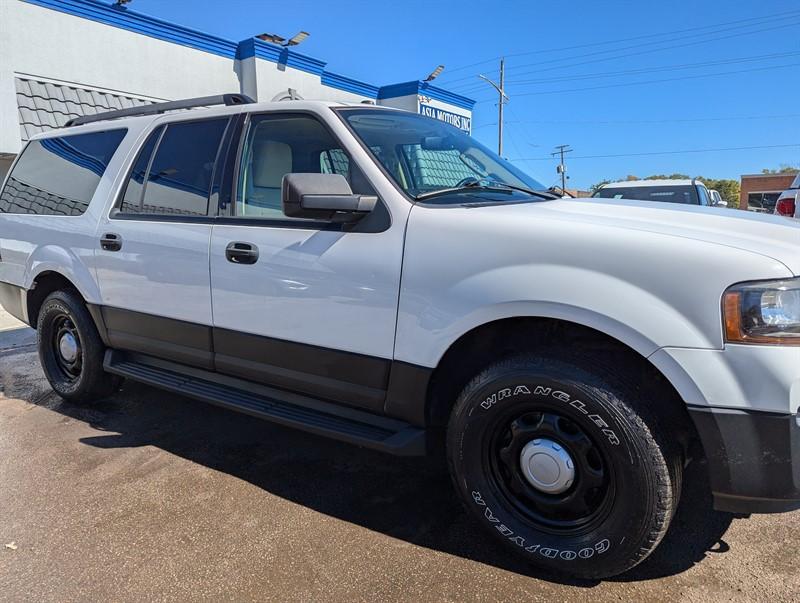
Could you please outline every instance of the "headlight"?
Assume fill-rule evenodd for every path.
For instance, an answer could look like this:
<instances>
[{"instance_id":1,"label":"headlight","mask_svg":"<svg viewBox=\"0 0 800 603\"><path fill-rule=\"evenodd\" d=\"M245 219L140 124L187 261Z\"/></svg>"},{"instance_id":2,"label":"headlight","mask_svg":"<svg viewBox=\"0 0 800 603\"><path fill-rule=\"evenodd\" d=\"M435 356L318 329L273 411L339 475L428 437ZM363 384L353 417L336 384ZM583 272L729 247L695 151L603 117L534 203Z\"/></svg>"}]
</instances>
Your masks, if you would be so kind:
<instances>
[{"instance_id":1,"label":"headlight","mask_svg":"<svg viewBox=\"0 0 800 603\"><path fill-rule=\"evenodd\" d=\"M786 345L800 345L800 279L745 283L733 286L725 292L723 299L723 314L726 342L735 343Z\"/></svg>"}]
</instances>

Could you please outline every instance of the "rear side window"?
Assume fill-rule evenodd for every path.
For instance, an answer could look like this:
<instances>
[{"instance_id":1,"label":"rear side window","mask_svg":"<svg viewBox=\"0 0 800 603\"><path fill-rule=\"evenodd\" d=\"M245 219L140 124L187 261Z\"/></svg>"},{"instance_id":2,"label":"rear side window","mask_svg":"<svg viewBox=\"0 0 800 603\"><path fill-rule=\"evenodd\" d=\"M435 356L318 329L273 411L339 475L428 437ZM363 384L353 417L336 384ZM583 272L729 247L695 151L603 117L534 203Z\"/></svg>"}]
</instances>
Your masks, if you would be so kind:
<instances>
[{"instance_id":1,"label":"rear side window","mask_svg":"<svg viewBox=\"0 0 800 603\"><path fill-rule=\"evenodd\" d=\"M689 185L677 185L675 186L653 186L621 187L617 188L611 187L604 187L597 191L594 196L602 198L611 198L675 203L696 205L700 204L696 187Z\"/></svg>"},{"instance_id":2,"label":"rear side window","mask_svg":"<svg viewBox=\"0 0 800 603\"><path fill-rule=\"evenodd\" d=\"M121 213L131 214L207 216L210 190L220 144L228 122L228 117L210 120L167 124L165 131L155 130L145 143L133 168L126 187L121 206Z\"/></svg>"},{"instance_id":3,"label":"rear side window","mask_svg":"<svg viewBox=\"0 0 800 603\"><path fill-rule=\"evenodd\" d=\"M49 138L33 141L28 144L8 178L0 198L0 213L76 216L84 214L110 161L126 133L125 128L106 131Z\"/></svg>"}]
</instances>

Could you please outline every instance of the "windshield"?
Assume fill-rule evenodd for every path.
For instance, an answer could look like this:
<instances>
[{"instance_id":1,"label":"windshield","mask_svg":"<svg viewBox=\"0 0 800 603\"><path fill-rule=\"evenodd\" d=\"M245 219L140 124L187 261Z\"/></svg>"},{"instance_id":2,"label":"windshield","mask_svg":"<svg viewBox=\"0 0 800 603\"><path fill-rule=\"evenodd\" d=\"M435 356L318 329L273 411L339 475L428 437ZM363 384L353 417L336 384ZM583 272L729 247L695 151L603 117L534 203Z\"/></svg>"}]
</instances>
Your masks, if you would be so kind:
<instances>
[{"instance_id":1,"label":"windshield","mask_svg":"<svg viewBox=\"0 0 800 603\"><path fill-rule=\"evenodd\" d=\"M625 187L603 187L595 193L594 197L664 202L699 205L700 203L695 185L676 185L674 186L647 186Z\"/></svg>"},{"instance_id":2,"label":"windshield","mask_svg":"<svg viewBox=\"0 0 800 603\"><path fill-rule=\"evenodd\" d=\"M390 110L360 109L338 109L339 113L396 183L411 196L417 198L436 191L463 187L474 196L481 187L496 187L504 185L543 192L545 187L458 129L443 122L412 113ZM492 196L492 201L514 201L526 200L531 196L518 193ZM465 202L457 196L431 196L430 201L438 203Z\"/></svg>"}]
</instances>

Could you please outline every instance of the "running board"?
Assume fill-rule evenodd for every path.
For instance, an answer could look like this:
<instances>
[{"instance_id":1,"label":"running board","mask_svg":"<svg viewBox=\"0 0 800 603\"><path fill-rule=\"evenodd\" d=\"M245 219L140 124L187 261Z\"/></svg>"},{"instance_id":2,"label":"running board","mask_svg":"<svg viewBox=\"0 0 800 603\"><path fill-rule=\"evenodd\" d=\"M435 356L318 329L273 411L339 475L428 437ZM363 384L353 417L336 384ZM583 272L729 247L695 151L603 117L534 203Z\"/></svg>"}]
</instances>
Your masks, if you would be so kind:
<instances>
[{"instance_id":1,"label":"running board","mask_svg":"<svg viewBox=\"0 0 800 603\"><path fill-rule=\"evenodd\" d=\"M104 367L106 371L160 388L301 430L397 455L416 456L425 454L425 430L408 423L331 403L203 370L188 367L142 355L108 349L105 356Z\"/></svg>"}]
</instances>

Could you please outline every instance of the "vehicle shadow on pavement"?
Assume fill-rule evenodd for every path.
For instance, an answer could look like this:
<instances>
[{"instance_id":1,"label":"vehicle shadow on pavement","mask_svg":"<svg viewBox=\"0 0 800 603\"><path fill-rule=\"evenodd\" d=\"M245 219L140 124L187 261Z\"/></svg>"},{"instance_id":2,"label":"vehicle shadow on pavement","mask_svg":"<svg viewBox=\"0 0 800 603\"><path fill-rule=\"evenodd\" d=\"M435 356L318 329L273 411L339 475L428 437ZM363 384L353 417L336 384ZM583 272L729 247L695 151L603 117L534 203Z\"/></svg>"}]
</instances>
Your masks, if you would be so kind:
<instances>
[{"instance_id":1,"label":"vehicle shadow on pavement","mask_svg":"<svg viewBox=\"0 0 800 603\"><path fill-rule=\"evenodd\" d=\"M23 398L109 433L80 439L83 444L104 449L153 446L209 468L243 479L267 492L319 512L419 546L430 548L535 578L582 587L592 587L599 582L579 581L556 575L546 575L510 554L483 534L481 527L469 516L457 497L443 463L434 459L394 457L293 430L128 381L120 393L93 407L81 407L63 402L53 393L27 392ZM708 489L696 478L704 473L701 467L691 471L686 480L691 485L685 492L671 529L660 547L644 563L614 581L646 580L681 573L710 555L725 553L729 548L722 538L734 516L710 511Z\"/></svg>"}]
</instances>

